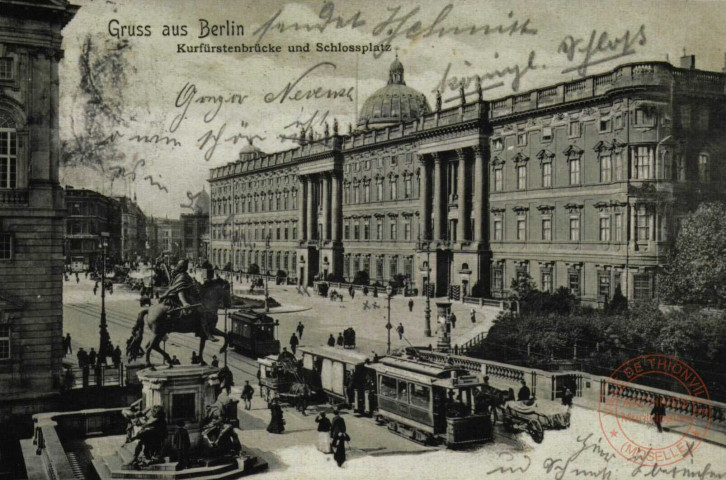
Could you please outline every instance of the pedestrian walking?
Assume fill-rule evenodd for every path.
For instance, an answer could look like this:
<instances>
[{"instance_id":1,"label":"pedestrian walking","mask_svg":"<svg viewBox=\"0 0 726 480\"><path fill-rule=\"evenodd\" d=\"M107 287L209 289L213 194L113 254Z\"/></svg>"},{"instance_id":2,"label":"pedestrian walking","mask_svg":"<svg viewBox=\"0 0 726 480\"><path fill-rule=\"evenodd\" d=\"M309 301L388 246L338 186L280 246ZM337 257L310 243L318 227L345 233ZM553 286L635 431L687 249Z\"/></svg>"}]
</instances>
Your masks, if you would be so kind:
<instances>
[{"instance_id":1,"label":"pedestrian walking","mask_svg":"<svg viewBox=\"0 0 726 480\"><path fill-rule=\"evenodd\" d=\"M81 347L80 347L77 352L77 356L79 368L84 368L87 364L88 359L88 355L86 351Z\"/></svg>"},{"instance_id":2,"label":"pedestrian walking","mask_svg":"<svg viewBox=\"0 0 726 480\"><path fill-rule=\"evenodd\" d=\"M450 314L450 321L452 328L456 328L455 327L457 319L454 313L452 311Z\"/></svg>"},{"instance_id":3,"label":"pedestrian walking","mask_svg":"<svg viewBox=\"0 0 726 480\"><path fill-rule=\"evenodd\" d=\"M217 356L215 355L213 355L213 360L212 358L211 366L217 368L219 367L219 361Z\"/></svg>"},{"instance_id":4,"label":"pedestrian walking","mask_svg":"<svg viewBox=\"0 0 726 480\"><path fill-rule=\"evenodd\" d=\"M77 285L80 281L79 275L77 271L75 275L76 281Z\"/></svg>"},{"instance_id":5,"label":"pedestrian walking","mask_svg":"<svg viewBox=\"0 0 726 480\"><path fill-rule=\"evenodd\" d=\"M70 333L67 333L64 339L64 353L65 355L70 354L72 354L71 340L71 336Z\"/></svg>"},{"instance_id":6,"label":"pedestrian walking","mask_svg":"<svg viewBox=\"0 0 726 480\"><path fill-rule=\"evenodd\" d=\"M225 365L220 370L218 374L219 384L219 388L220 394L222 390L226 391L228 397L231 393L231 388L234 384L233 374L229 367Z\"/></svg>"},{"instance_id":7,"label":"pedestrian walking","mask_svg":"<svg viewBox=\"0 0 726 480\"><path fill-rule=\"evenodd\" d=\"M336 406L333 410L334 417L331 421L330 439L331 443L334 440L338 433L346 433L346 425L344 420L339 414L339 410Z\"/></svg>"},{"instance_id":8,"label":"pedestrian walking","mask_svg":"<svg viewBox=\"0 0 726 480\"><path fill-rule=\"evenodd\" d=\"M364 296L368 296L369 290L367 286L364 286L363 290Z\"/></svg>"},{"instance_id":9,"label":"pedestrian walking","mask_svg":"<svg viewBox=\"0 0 726 480\"><path fill-rule=\"evenodd\" d=\"M352 285L348 289L351 300L354 296L354 289Z\"/></svg>"},{"instance_id":10,"label":"pedestrian walking","mask_svg":"<svg viewBox=\"0 0 726 480\"><path fill-rule=\"evenodd\" d=\"M666 413L665 408L663 405L663 397L656 397L654 405L650 413L654 423L656 426L659 433L663 433L662 422Z\"/></svg>"},{"instance_id":11,"label":"pedestrian walking","mask_svg":"<svg viewBox=\"0 0 726 480\"><path fill-rule=\"evenodd\" d=\"M412 312L414 305L414 301L413 299L409 299L408 306L410 312Z\"/></svg>"},{"instance_id":12,"label":"pedestrian walking","mask_svg":"<svg viewBox=\"0 0 726 480\"><path fill-rule=\"evenodd\" d=\"M284 425L285 421L284 420L282 408L280 407L278 399L274 398L270 404L271 418L269 425L268 423L267 432L275 434L282 434L285 428Z\"/></svg>"},{"instance_id":13,"label":"pedestrian walking","mask_svg":"<svg viewBox=\"0 0 726 480\"><path fill-rule=\"evenodd\" d=\"M470 311L470 318L472 323L476 323L476 313L474 309L472 308Z\"/></svg>"},{"instance_id":14,"label":"pedestrian walking","mask_svg":"<svg viewBox=\"0 0 726 480\"><path fill-rule=\"evenodd\" d=\"M520 401L525 401L530 399L530 397L531 393L529 387L527 385L525 380L521 380L521 385L522 385L518 392L517 396L517 400Z\"/></svg>"},{"instance_id":15,"label":"pedestrian walking","mask_svg":"<svg viewBox=\"0 0 726 480\"><path fill-rule=\"evenodd\" d=\"M329 336L327 343L328 346L330 347L334 347L336 343L335 339L332 333Z\"/></svg>"},{"instance_id":16,"label":"pedestrian walking","mask_svg":"<svg viewBox=\"0 0 726 480\"><path fill-rule=\"evenodd\" d=\"M291 350L293 355L295 355L297 346L298 346L299 342L297 337L294 332L291 335L289 343L290 343Z\"/></svg>"},{"instance_id":17,"label":"pedestrian walking","mask_svg":"<svg viewBox=\"0 0 726 480\"><path fill-rule=\"evenodd\" d=\"M330 438L331 422L326 416L325 412L321 412L314 421L318 424L317 429L318 433L317 448L321 453L327 454L331 453L331 440Z\"/></svg>"},{"instance_id":18,"label":"pedestrian walking","mask_svg":"<svg viewBox=\"0 0 726 480\"><path fill-rule=\"evenodd\" d=\"M112 359L114 366L114 368L118 369L121 365L122 353L120 346L117 345L112 354Z\"/></svg>"},{"instance_id":19,"label":"pedestrian walking","mask_svg":"<svg viewBox=\"0 0 726 480\"><path fill-rule=\"evenodd\" d=\"M301 321L299 322L296 329L298 334L299 339L302 339L304 328L305 328Z\"/></svg>"},{"instance_id":20,"label":"pedestrian walking","mask_svg":"<svg viewBox=\"0 0 726 480\"><path fill-rule=\"evenodd\" d=\"M88 354L88 363L91 367L92 366L96 364L97 357L97 353L95 351L93 346Z\"/></svg>"},{"instance_id":21,"label":"pedestrian walking","mask_svg":"<svg viewBox=\"0 0 726 480\"><path fill-rule=\"evenodd\" d=\"M373 297L376 298L378 297L378 290L377 286L374 286L373 291Z\"/></svg>"},{"instance_id":22,"label":"pedestrian walking","mask_svg":"<svg viewBox=\"0 0 726 480\"><path fill-rule=\"evenodd\" d=\"M568 409L572 407L572 403L574 395L573 394L569 387L565 387L565 391L563 392L562 399L562 405L568 407Z\"/></svg>"},{"instance_id":23,"label":"pedestrian walking","mask_svg":"<svg viewBox=\"0 0 726 480\"><path fill-rule=\"evenodd\" d=\"M399 336L399 340L402 340L404 332L404 328L401 322L399 324L396 329L397 332Z\"/></svg>"},{"instance_id":24,"label":"pedestrian walking","mask_svg":"<svg viewBox=\"0 0 726 480\"><path fill-rule=\"evenodd\" d=\"M254 389L249 383L249 381L245 381L245 385L242 391L241 398L243 399L246 411L251 409L251 401L253 397L254 393Z\"/></svg>"},{"instance_id":25,"label":"pedestrian walking","mask_svg":"<svg viewBox=\"0 0 726 480\"><path fill-rule=\"evenodd\" d=\"M342 467L346 460L345 442L350 441L350 437L346 432L341 432L336 435L333 441L332 447L334 451L334 458L338 466Z\"/></svg>"},{"instance_id":26,"label":"pedestrian walking","mask_svg":"<svg viewBox=\"0 0 726 480\"><path fill-rule=\"evenodd\" d=\"M340 332L337 338L337 346L344 346L344 338L342 332Z\"/></svg>"}]
</instances>

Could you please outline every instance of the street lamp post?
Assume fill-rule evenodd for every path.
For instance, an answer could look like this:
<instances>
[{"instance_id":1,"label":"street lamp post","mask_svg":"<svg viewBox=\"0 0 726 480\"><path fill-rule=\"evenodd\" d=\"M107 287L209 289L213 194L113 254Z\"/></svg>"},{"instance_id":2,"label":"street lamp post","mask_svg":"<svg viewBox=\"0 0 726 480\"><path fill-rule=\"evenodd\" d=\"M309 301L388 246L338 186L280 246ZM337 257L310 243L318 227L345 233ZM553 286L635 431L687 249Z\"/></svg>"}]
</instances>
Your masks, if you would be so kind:
<instances>
[{"instance_id":1,"label":"street lamp post","mask_svg":"<svg viewBox=\"0 0 726 480\"><path fill-rule=\"evenodd\" d=\"M100 246L102 249L102 271L101 306L100 329L100 342L97 360L97 365L100 366L103 361L105 361L108 355L107 348L110 338L107 328L107 324L105 304L105 292L106 270L106 257L108 245L108 241L110 234L107 232L101 232L101 237Z\"/></svg>"},{"instance_id":2,"label":"street lamp post","mask_svg":"<svg viewBox=\"0 0 726 480\"><path fill-rule=\"evenodd\" d=\"M269 295L268 286L268 264L269 260L270 238L270 234L267 235L265 242L265 267L264 265L265 273L264 271L265 277L265 313L269 312L269 304L268 299Z\"/></svg>"},{"instance_id":3,"label":"street lamp post","mask_svg":"<svg viewBox=\"0 0 726 480\"><path fill-rule=\"evenodd\" d=\"M393 288L389 285L386 289L387 297L387 322L386 326L387 332L387 354L390 354L391 346L391 331L392 327L391 322L391 300L393 292Z\"/></svg>"},{"instance_id":4,"label":"street lamp post","mask_svg":"<svg viewBox=\"0 0 726 480\"><path fill-rule=\"evenodd\" d=\"M427 261L426 265L427 267L427 274L426 289L425 293L426 297L425 318L425 330L424 332L425 336L430 337L432 336L431 327L431 317L430 296L429 292L430 286L430 275L431 271L430 264L430 252L429 243L430 242L426 241L426 245Z\"/></svg>"}]
</instances>

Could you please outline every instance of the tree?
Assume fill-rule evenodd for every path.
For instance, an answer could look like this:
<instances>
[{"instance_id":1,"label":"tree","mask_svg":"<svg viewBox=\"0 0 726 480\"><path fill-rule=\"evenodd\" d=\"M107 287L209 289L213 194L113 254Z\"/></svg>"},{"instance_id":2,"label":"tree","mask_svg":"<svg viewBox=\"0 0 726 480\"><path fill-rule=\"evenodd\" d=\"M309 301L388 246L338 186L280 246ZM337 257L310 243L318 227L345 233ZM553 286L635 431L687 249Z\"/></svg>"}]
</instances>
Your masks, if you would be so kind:
<instances>
[{"instance_id":1,"label":"tree","mask_svg":"<svg viewBox=\"0 0 726 480\"><path fill-rule=\"evenodd\" d=\"M249 266L247 274L248 273L249 274L256 275L260 273L260 268L258 264L254 263Z\"/></svg>"},{"instance_id":2,"label":"tree","mask_svg":"<svg viewBox=\"0 0 726 480\"><path fill-rule=\"evenodd\" d=\"M369 285L370 282L369 275L366 271L358 271L355 275L353 282L353 284L360 285Z\"/></svg>"},{"instance_id":3,"label":"tree","mask_svg":"<svg viewBox=\"0 0 726 480\"><path fill-rule=\"evenodd\" d=\"M721 307L726 307L726 204L719 202L701 203L696 210L684 218L669 259L669 264L659 276L659 297L677 304L686 304L693 303Z\"/></svg>"}]
</instances>

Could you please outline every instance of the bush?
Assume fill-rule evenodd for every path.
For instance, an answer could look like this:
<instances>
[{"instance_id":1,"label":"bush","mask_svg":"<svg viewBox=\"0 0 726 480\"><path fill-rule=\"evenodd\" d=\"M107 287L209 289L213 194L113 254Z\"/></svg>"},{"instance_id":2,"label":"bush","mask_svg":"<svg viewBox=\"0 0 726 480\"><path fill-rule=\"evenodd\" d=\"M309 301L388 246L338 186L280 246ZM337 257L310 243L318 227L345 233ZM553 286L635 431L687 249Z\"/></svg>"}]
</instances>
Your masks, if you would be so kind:
<instances>
[{"instance_id":1,"label":"bush","mask_svg":"<svg viewBox=\"0 0 726 480\"><path fill-rule=\"evenodd\" d=\"M248 273L249 274L256 275L260 273L260 268L258 264L254 263L249 266L247 274Z\"/></svg>"},{"instance_id":2,"label":"bush","mask_svg":"<svg viewBox=\"0 0 726 480\"><path fill-rule=\"evenodd\" d=\"M369 285L370 281L369 274L365 271L358 271L355 275L352 283L356 285Z\"/></svg>"},{"instance_id":3,"label":"bush","mask_svg":"<svg viewBox=\"0 0 726 480\"><path fill-rule=\"evenodd\" d=\"M628 302L622 293L620 286L618 285L615 290L612 299L606 302L604 309L606 313L613 314L619 314L627 311L628 307Z\"/></svg>"},{"instance_id":4,"label":"bush","mask_svg":"<svg viewBox=\"0 0 726 480\"><path fill-rule=\"evenodd\" d=\"M342 275L336 275L332 273L329 273L326 278L327 281L330 282L339 282L339 283L344 281Z\"/></svg>"},{"instance_id":5,"label":"bush","mask_svg":"<svg viewBox=\"0 0 726 480\"><path fill-rule=\"evenodd\" d=\"M394 288L401 288L405 286L407 279L406 275L401 274L397 274L395 275L394 275L393 279L389 281L389 284Z\"/></svg>"},{"instance_id":6,"label":"bush","mask_svg":"<svg viewBox=\"0 0 726 480\"><path fill-rule=\"evenodd\" d=\"M287 276L287 272L283 270L279 269L276 274L277 277L280 278L286 278Z\"/></svg>"},{"instance_id":7,"label":"bush","mask_svg":"<svg viewBox=\"0 0 726 480\"><path fill-rule=\"evenodd\" d=\"M330 286L327 282L322 282L317 284L318 293L323 297L327 297Z\"/></svg>"},{"instance_id":8,"label":"bush","mask_svg":"<svg viewBox=\"0 0 726 480\"><path fill-rule=\"evenodd\" d=\"M233 267L231 262L227 262L224 267L223 270L223 271L230 272L232 271Z\"/></svg>"}]
</instances>

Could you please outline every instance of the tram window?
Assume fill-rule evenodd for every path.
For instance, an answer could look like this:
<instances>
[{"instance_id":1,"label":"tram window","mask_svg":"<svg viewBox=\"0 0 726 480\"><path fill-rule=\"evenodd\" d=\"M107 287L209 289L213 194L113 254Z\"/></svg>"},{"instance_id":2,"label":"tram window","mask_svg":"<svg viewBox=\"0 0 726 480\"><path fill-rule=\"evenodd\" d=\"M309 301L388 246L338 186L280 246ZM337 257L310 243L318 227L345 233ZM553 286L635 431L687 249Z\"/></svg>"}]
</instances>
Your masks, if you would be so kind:
<instances>
[{"instance_id":1,"label":"tram window","mask_svg":"<svg viewBox=\"0 0 726 480\"><path fill-rule=\"evenodd\" d=\"M410 403L415 406L424 408L428 408L429 406L430 388L425 386L411 383L410 386Z\"/></svg>"},{"instance_id":2,"label":"tram window","mask_svg":"<svg viewBox=\"0 0 726 480\"><path fill-rule=\"evenodd\" d=\"M408 395L408 383L403 381L399 381L398 384L398 400L401 401L408 403L409 402Z\"/></svg>"},{"instance_id":3,"label":"tram window","mask_svg":"<svg viewBox=\"0 0 726 480\"><path fill-rule=\"evenodd\" d=\"M380 394L383 396L393 398L395 399L397 390L396 379L384 376L382 376L381 379L380 390Z\"/></svg>"}]
</instances>

